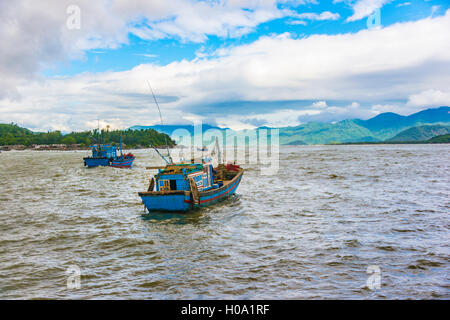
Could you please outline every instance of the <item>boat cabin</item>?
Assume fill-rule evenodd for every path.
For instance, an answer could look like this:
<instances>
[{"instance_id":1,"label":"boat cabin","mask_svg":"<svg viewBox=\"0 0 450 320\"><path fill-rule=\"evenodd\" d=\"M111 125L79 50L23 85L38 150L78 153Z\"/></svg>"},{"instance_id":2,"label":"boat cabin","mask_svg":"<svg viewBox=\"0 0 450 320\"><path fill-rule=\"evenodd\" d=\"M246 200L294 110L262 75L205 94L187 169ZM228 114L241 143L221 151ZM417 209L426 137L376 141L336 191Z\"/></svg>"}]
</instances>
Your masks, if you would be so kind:
<instances>
[{"instance_id":1,"label":"boat cabin","mask_svg":"<svg viewBox=\"0 0 450 320\"><path fill-rule=\"evenodd\" d=\"M215 188L217 188L221 185L215 182L213 166L210 162L205 164L172 164L167 166L163 169L160 169L158 174L155 176L156 184L156 191L172 191L179 190L190 191L190 181L191 180L196 184L198 191L204 191Z\"/></svg>"},{"instance_id":2,"label":"boat cabin","mask_svg":"<svg viewBox=\"0 0 450 320\"><path fill-rule=\"evenodd\" d=\"M91 146L92 150L92 157L95 158L109 158L107 159L113 158L113 159L117 158L117 148L116 146L108 145L93 145Z\"/></svg>"}]
</instances>

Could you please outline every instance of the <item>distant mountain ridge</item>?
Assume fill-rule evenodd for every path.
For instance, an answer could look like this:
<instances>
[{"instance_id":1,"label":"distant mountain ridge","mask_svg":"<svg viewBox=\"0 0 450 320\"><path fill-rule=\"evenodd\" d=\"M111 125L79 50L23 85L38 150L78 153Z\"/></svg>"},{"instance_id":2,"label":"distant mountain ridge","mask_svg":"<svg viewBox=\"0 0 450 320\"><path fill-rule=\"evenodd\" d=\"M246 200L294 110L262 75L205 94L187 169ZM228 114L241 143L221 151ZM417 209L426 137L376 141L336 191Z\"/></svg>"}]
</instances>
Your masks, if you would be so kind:
<instances>
[{"instance_id":1,"label":"distant mountain ridge","mask_svg":"<svg viewBox=\"0 0 450 320\"><path fill-rule=\"evenodd\" d=\"M404 130L416 126L428 124L450 124L450 107L443 107L428 109L406 116L399 115L391 112L383 113L367 120L354 119L340 121L334 124L328 123L309 123L294 127L280 128L280 144L287 144L292 141L299 140L309 144L322 144L335 143L358 142L374 142L387 140Z\"/></svg>"},{"instance_id":2,"label":"distant mountain ridge","mask_svg":"<svg viewBox=\"0 0 450 320\"><path fill-rule=\"evenodd\" d=\"M355 119L344 120L334 123L311 122L293 127L283 127L279 128L280 144L285 145L312 144L347 143L348 142L370 142L385 141L394 137L401 132L407 129L418 126L427 125L450 125L450 107L446 106L443 107L426 109L408 116L404 116L390 112L380 114L367 120ZM134 126L130 128L135 130L151 128L163 133L171 135L174 130L179 129L185 129L192 135L194 131L193 125L156 125L154 126ZM203 124L203 131L211 129L224 130L224 128ZM262 127L253 130L268 129L272 129L267 127Z\"/></svg>"},{"instance_id":3,"label":"distant mountain ridge","mask_svg":"<svg viewBox=\"0 0 450 320\"><path fill-rule=\"evenodd\" d=\"M450 107L443 107L427 109L407 116L403 116L390 112L381 114L367 120L363 120L355 119L355 123L368 129L379 139L384 140L391 138L401 131L411 127L425 124L450 123Z\"/></svg>"},{"instance_id":4,"label":"distant mountain ridge","mask_svg":"<svg viewBox=\"0 0 450 320\"><path fill-rule=\"evenodd\" d=\"M397 141L401 142L406 141L424 141L433 138L433 137L448 134L450 133L450 125L424 125L422 126L412 127L401 132L395 136L389 139L388 141Z\"/></svg>"},{"instance_id":5,"label":"distant mountain ridge","mask_svg":"<svg viewBox=\"0 0 450 320\"><path fill-rule=\"evenodd\" d=\"M427 142L432 143L450 143L450 134L446 134L442 135L436 136L428 140L427 141Z\"/></svg>"},{"instance_id":6,"label":"distant mountain ridge","mask_svg":"<svg viewBox=\"0 0 450 320\"><path fill-rule=\"evenodd\" d=\"M450 107L441 106L442 107L423 110L419 112L406 116L399 115L391 112L383 113L376 116L367 120L362 120L356 119L355 123L367 128L372 131L379 131L384 129L387 127L397 127L395 128L410 126L415 126L422 123L435 123L443 121L443 120L450 121Z\"/></svg>"},{"instance_id":7,"label":"distant mountain ridge","mask_svg":"<svg viewBox=\"0 0 450 320\"><path fill-rule=\"evenodd\" d=\"M194 132L194 126L192 125L156 125L148 126L136 125L131 127L128 129L134 130L149 129L153 129L162 133L164 133L170 135L176 130L178 129L182 129L186 130L191 134L195 133ZM211 129L225 130L227 128L221 128L216 126L212 126L207 124L203 124L202 127L202 131L204 132Z\"/></svg>"}]
</instances>

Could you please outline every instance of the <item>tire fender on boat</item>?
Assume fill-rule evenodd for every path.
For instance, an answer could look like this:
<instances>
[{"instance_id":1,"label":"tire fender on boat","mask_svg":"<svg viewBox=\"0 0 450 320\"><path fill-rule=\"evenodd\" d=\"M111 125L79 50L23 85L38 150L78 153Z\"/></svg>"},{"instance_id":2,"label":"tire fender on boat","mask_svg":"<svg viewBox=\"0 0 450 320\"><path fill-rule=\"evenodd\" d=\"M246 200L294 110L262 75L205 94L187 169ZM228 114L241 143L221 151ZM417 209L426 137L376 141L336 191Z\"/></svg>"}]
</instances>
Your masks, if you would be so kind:
<instances>
[{"instance_id":1,"label":"tire fender on boat","mask_svg":"<svg viewBox=\"0 0 450 320\"><path fill-rule=\"evenodd\" d=\"M189 178L189 182L192 199L192 203L195 204L200 204L200 200L198 188L196 182L192 179L194 178Z\"/></svg>"}]
</instances>

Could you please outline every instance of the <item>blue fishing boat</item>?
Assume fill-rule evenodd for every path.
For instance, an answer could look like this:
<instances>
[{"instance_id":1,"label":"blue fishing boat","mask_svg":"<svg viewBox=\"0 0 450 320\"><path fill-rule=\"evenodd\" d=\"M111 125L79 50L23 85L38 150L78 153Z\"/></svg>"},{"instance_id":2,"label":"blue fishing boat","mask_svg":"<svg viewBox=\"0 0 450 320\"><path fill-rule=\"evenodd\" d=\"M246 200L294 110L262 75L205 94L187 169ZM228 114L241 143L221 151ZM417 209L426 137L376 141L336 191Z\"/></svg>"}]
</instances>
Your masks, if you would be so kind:
<instances>
[{"instance_id":1,"label":"blue fishing boat","mask_svg":"<svg viewBox=\"0 0 450 320\"><path fill-rule=\"evenodd\" d=\"M135 158L134 154L130 153L126 153L128 154L122 154L115 159L112 160L110 164L110 166L118 168L131 168L135 159Z\"/></svg>"},{"instance_id":2,"label":"blue fishing boat","mask_svg":"<svg viewBox=\"0 0 450 320\"><path fill-rule=\"evenodd\" d=\"M237 165L230 164L224 165L221 160L221 154L218 142L218 138L216 137L215 153L217 153L219 165L213 169L212 158L206 157L197 163L193 160L188 164L183 163L175 165L170 154L169 146L166 139L166 143L168 159L160 153L158 149L150 142L150 145L162 159L166 162L167 166L158 168L158 173L150 179L150 183L147 191L138 193L145 207L149 212L156 211L179 211L183 212L191 209L208 206L218 202L226 198L235 193L240 183L244 170ZM161 125L163 125L161 112L157 101L149 82L147 83L152 94L160 115ZM207 151L206 147L202 147L201 151Z\"/></svg>"},{"instance_id":3,"label":"blue fishing boat","mask_svg":"<svg viewBox=\"0 0 450 320\"><path fill-rule=\"evenodd\" d=\"M106 144L98 144L90 146L92 149L92 156L83 158L85 166L89 167L106 166L110 166L120 168L131 168L136 157L131 153L123 154L122 149L122 137L120 143L120 155L117 154L117 147L112 145Z\"/></svg>"},{"instance_id":4,"label":"blue fishing boat","mask_svg":"<svg viewBox=\"0 0 450 320\"><path fill-rule=\"evenodd\" d=\"M211 163L174 164L170 163L150 179L150 184L147 191L138 193L141 198L143 203L149 212L156 211L187 211L194 208L209 206L218 202L226 198L235 193L240 183L243 174L243 170L240 166L231 164L219 164L215 169Z\"/></svg>"}]
</instances>

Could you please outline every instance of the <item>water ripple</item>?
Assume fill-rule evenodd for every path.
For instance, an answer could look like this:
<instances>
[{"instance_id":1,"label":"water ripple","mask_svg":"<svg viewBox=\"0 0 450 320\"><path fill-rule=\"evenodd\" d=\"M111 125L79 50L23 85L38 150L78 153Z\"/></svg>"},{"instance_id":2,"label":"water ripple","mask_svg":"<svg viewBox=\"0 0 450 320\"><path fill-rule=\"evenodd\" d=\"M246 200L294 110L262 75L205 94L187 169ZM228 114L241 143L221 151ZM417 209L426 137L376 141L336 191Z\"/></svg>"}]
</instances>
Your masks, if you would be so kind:
<instances>
[{"instance_id":1,"label":"water ripple","mask_svg":"<svg viewBox=\"0 0 450 320\"><path fill-rule=\"evenodd\" d=\"M149 172L145 166L161 161L149 150L136 150L136 167L131 170L108 168L85 169L81 160L86 152L5 152L1 154L0 171L0 297L8 299L78 298L87 299L104 298L201 299L213 298L274 299L363 299L367 298L448 299L450 295L448 278L450 245L449 195L450 145L378 145L374 146L292 146L280 148L280 172L274 176L262 176L258 165L245 165L246 172L236 195L217 205L185 214L145 213L136 192L147 188ZM68 266L79 266L81 273L81 289L66 289ZM371 290L367 284L369 266L378 266L381 272L381 289Z\"/></svg>"}]
</instances>

